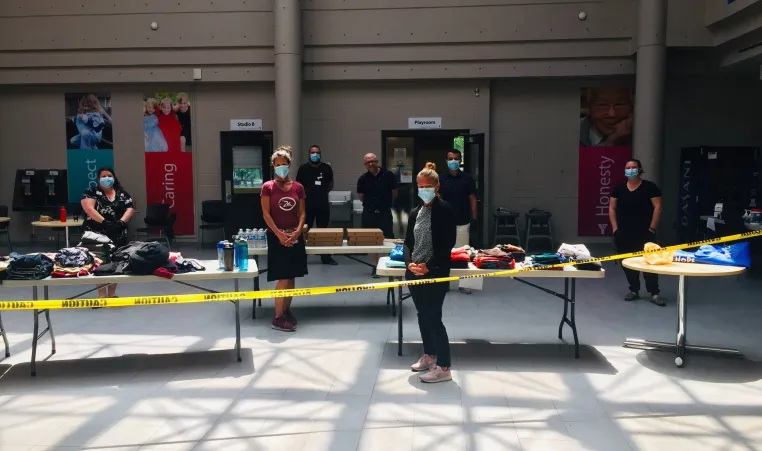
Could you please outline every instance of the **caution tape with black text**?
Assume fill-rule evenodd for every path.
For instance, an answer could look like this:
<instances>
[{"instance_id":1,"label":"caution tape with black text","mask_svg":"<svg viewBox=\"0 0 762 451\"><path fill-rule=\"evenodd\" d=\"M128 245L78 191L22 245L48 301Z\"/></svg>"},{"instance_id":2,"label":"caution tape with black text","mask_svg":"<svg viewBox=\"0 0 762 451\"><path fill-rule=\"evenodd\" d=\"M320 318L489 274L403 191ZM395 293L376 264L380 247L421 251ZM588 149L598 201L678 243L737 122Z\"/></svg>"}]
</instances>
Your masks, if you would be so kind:
<instances>
[{"instance_id":1,"label":"caution tape with black text","mask_svg":"<svg viewBox=\"0 0 762 451\"><path fill-rule=\"evenodd\" d=\"M701 246L742 240L762 236L761 230L732 235L677 245L646 251L641 251L594 258L584 261L563 263L546 266L497 271L475 275L457 276L410 281L395 281L365 284L272 290L202 294L168 295L144 296L103 299L98 298L61 300L16 300L0 301L0 311L14 310L73 309L99 307L119 307L214 302L287 297L299 297L363 291L380 290L414 285L449 282L465 279L492 277L518 276L523 273L533 271L556 269L583 264L608 262L660 252L682 250Z\"/></svg>"}]
</instances>

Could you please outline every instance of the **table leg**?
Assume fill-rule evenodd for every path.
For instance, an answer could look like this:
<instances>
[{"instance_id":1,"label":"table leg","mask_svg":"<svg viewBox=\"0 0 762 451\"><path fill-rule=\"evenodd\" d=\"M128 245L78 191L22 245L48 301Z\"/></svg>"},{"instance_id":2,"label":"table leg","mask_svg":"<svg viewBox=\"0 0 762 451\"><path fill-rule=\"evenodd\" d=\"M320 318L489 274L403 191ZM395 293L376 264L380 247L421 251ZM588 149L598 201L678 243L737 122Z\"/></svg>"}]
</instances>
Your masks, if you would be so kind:
<instances>
[{"instance_id":1,"label":"table leg","mask_svg":"<svg viewBox=\"0 0 762 451\"><path fill-rule=\"evenodd\" d=\"M558 332L558 339L563 339L563 327L567 318L568 311L569 287L569 279L565 277L564 282L564 310L562 318L559 325Z\"/></svg>"},{"instance_id":2,"label":"table leg","mask_svg":"<svg viewBox=\"0 0 762 451\"><path fill-rule=\"evenodd\" d=\"M578 332L577 334L576 321L575 309L576 303L576 279L571 279L571 296L569 299L571 313L570 318L570 322L569 324L572 330L574 339L575 351L575 358L578 359L580 358L579 347Z\"/></svg>"},{"instance_id":3,"label":"table leg","mask_svg":"<svg viewBox=\"0 0 762 451\"><path fill-rule=\"evenodd\" d=\"M686 319L687 315L686 292L685 276L681 275L678 282L677 317L678 315L677 328L677 334L675 343L669 343L633 338L628 338L623 342L623 346L629 348L645 350L664 350L676 352L675 363L677 367L683 367L685 355L688 351L709 354L718 354L723 356L738 357L743 357L743 354L738 350L734 349L687 345L687 326Z\"/></svg>"},{"instance_id":4,"label":"table leg","mask_svg":"<svg viewBox=\"0 0 762 451\"><path fill-rule=\"evenodd\" d=\"M260 287L259 274L253 279L254 283L254 291L260 291ZM257 300L254 298L252 306L253 306L252 319L256 319L256 314ZM253 256L259 272L260 271L259 260L258 254ZM261 298L258 301L259 306L261 307Z\"/></svg>"},{"instance_id":5,"label":"table leg","mask_svg":"<svg viewBox=\"0 0 762 451\"><path fill-rule=\"evenodd\" d=\"M402 288L400 285L399 290L398 302L399 304L399 312L397 316L398 320L398 357L403 355L402 349L403 339L403 330L402 309L402 305L403 299L402 292Z\"/></svg>"},{"instance_id":6,"label":"table leg","mask_svg":"<svg viewBox=\"0 0 762 451\"><path fill-rule=\"evenodd\" d=\"M44 310L47 324L47 328L46 331L43 331L43 336L45 332L49 332L51 339L52 345L51 350L51 354L56 354L56 347L54 334L50 317L50 312L49 308ZM48 286L45 286L43 292L44 290L44 300L48 300L49 298Z\"/></svg>"},{"instance_id":7,"label":"table leg","mask_svg":"<svg viewBox=\"0 0 762 451\"><path fill-rule=\"evenodd\" d=\"M236 341L235 346L237 357L237 361L240 362L242 361L241 352L241 335L240 312L240 300L233 301L235 305L236 325ZM237 292L239 291L239 283L238 279L234 279L234 291Z\"/></svg>"},{"instance_id":8,"label":"table leg","mask_svg":"<svg viewBox=\"0 0 762 451\"><path fill-rule=\"evenodd\" d=\"M67 248L70 247L69 238L69 227L67 226L65 226L65 234L66 246Z\"/></svg>"},{"instance_id":9,"label":"table leg","mask_svg":"<svg viewBox=\"0 0 762 451\"><path fill-rule=\"evenodd\" d=\"M34 377L36 376L36 356L38 340L39 321L38 314L38 310L33 310L33 340L32 345L31 368L31 376ZM38 296L38 290L36 286L33 289L33 300L37 300Z\"/></svg>"},{"instance_id":10,"label":"table leg","mask_svg":"<svg viewBox=\"0 0 762 451\"><path fill-rule=\"evenodd\" d=\"M2 338L4 342L5 350L5 358L10 357L9 344L7 337L6 332L3 326L1 314L0 317L0 333L2 334Z\"/></svg>"}]
</instances>

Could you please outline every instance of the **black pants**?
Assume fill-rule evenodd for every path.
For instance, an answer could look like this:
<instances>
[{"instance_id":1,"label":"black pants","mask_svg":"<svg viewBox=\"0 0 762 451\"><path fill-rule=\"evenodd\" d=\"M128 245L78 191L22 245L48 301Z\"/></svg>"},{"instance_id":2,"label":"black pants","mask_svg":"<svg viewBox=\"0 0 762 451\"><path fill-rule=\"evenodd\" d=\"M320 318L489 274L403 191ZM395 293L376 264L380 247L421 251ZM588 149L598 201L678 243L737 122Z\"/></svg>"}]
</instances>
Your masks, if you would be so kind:
<instances>
[{"instance_id":1,"label":"black pants","mask_svg":"<svg viewBox=\"0 0 762 451\"><path fill-rule=\"evenodd\" d=\"M315 227L320 228L327 228L330 221L330 208L310 208L305 211L305 223L309 228L313 227L313 223L316 223ZM321 259L324 263L331 261L331 255L320 255Z\"/></svg>"},{"instance_id":2,"label":"black pants","mask_svg":"<svg viewBox=\"0 0 762 451\"><path fill-rule=\"evenodd\" d=\"M418 314L418 321L425 355L437 355L437 366L449 368L451 364L451 359L448 334L442 320L443 303L449 286L447 283L435 283L437 284L411 285L409 289ZM407 271L405 279L412 280L422 279Z\"/></svg>"},{"instance_id":3,"label":"black pants","mask_svg":"<svg viewBox=\"0 0 762 451\"><path fill-rule=\"evenodd\" d=\"M656 242L656 235L647 230L642 232L623 231L618 230L615 236L615 243L618 253L622 253L642 251L646 242ZM640 289L640 272L626 268L622 266L629 285L629 290L634 293L638 293ZM645 281L646 289L652 296L660 293L658 281L658 275L651 273L643 273L643 277Z\"/></svg>"},{"instance_id":4,"label":"black pants","mask_svg":"<svg viewBox=\"0 0 762 451\"><path fill-rule=\"evenodd\" d=\"M384 237L388 239L393 239L394 237L393 218L391 209L382 211L364 209L362 215L362 228L369 228L380 229L383 233Z\"/></svg>"}]
</instances>

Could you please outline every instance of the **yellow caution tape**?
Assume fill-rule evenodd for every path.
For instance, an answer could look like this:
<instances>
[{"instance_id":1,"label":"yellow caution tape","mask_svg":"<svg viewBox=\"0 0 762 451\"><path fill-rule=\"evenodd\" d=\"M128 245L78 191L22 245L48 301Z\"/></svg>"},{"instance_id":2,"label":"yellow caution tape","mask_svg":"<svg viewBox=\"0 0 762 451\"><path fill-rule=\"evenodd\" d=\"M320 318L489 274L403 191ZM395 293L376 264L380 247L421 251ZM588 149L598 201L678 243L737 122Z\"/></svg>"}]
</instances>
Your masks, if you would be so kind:
<instances>
[{"instance_id":1,"label":"yellow caution tape","mask_svg":"<svg viewBox=\"0 0 762 451\"><path fill-rule=\"evenodd\" d=\"M140 306L247 300L252 299L310 296L386 289L406 286L457 281L463 279L491 277L519 276L525 272L563 268L580 264L599 263L641 256L658 252L682 250L701 246L735 241L762 236L762 230L733 235L666 247L648 251L642 251L595 258L579 262L572 262L536 267L496 271L477 275L457 276L410 281L401 281L351 285L288 289L289 290L270 290L205 294L165 295L128 297L104 299L96 298L86 298L66 300L34 300L0 301L0 311L11 310L76 309L80 308Z\"/></svg>"}]
</instances>

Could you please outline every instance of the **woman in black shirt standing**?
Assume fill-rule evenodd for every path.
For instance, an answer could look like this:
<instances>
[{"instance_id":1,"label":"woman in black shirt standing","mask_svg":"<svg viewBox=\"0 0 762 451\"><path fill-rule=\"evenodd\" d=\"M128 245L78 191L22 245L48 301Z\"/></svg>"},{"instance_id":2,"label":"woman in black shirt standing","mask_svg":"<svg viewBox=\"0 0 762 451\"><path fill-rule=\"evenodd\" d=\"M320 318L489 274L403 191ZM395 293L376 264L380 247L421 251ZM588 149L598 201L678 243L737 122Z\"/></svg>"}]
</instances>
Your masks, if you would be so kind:
<instances>
[{"instance_id":1,"label":"woman in black shirt standing","mask_svg":"<svg viewBox=\"0 0 762 451\"><path fill-rule=\"evenodd\" d=\"M456 220L454 210L449 204L438 197L439 179L434 163L427 163L425 168L417 175L418 195L423 203L410 212L404 245L404 255L406 266L406 280L414 280L449 277L451 268L451 253L456 241ZM410 285L409 289L418 313L418 321L425 354L410 368L415 372L427 372L418 377L422 382L433 383L452 380L450 370L451 362L449 340L442 318L443 302L449 287L447 283L431 283L420 285Z\"/></svg>"},{"instance_id":2,"label":"woman in black shirt standing","mask_svg":"<svg viewBox=\"0 0 762 451\"><path fill-rule=\"evenodd\" d=\"M87 217L84 221L83 226L85 230L105 235L118 247L126 245L128 241L127 236L127 224L135 212L132 197L122 187L112 168L105 167L98 169L97 186L89 188L82 196L81 205ZM116 284L108 285L108 293L105 286L99 286L99 294L101 298L108 297L115 297Z\"/></svg>"},{"instance_id":3,"label":"woman in black shirt standing","mask_svg":"<svg viewBox=\"0 0 762 451\"><path fill-rule=\"evenodd\" d=\"M646 242L657 242L656 232L662 209L662 193L655 183L640 178L644 172L640 160L632 159L625 164L625 175L629 181L617 185L613 191L609 206L609 215L618 253L642 251ZM643 277L645 281L646 289L650 294L650 301L659 306L666 305L659 295L658 275L644 272ZM626 301L638 300L640 287L639 272L623 267L629 286L630 292L624 297Z\"/></svg>"}]
</instances>

